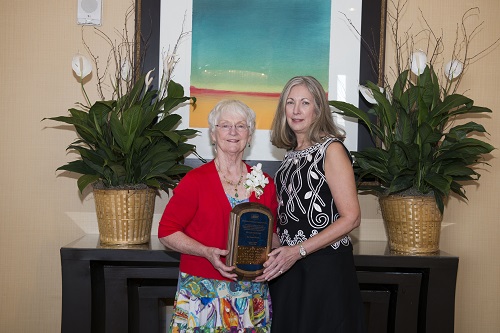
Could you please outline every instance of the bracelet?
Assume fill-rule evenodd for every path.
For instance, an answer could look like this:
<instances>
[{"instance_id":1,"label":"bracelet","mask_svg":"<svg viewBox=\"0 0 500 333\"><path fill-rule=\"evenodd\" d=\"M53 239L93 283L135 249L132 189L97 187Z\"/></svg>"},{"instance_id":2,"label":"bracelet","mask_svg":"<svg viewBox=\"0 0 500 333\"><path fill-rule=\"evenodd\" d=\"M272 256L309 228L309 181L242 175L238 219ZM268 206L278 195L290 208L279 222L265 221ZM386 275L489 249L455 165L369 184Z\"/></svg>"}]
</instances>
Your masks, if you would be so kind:
<instances>
[{"instance_id":1,"label":"bracelet","mask_svg":"<svg viewBox=\"0 0 500 333\"><path fill-rule=\"evenodd\" d=\"M299 253L302 258L305 258L307 256L307 252L301 243L299 246Z\"/></svg>"}]
</instances>

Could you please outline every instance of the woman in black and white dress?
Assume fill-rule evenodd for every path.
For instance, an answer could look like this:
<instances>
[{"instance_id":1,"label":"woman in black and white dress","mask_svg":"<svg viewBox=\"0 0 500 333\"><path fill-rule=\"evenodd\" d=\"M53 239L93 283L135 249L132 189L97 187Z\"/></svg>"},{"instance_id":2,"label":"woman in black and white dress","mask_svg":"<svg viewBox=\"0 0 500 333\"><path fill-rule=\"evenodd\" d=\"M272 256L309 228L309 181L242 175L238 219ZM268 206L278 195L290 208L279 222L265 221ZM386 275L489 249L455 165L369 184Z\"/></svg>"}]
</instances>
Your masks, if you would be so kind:
<instances>
[{"instance_id":1,"label":"woman in black and white dress","mask_svg":"<svg viewBox=\"0 0 500 333\"><path fill-rule=\"evenodd\" d=\"M365 332L365 327L361 297L353 259L351 238L347 235L361 223L360 210L350 154L343 144L344 134L334 123L326 95L320 83L314 77L293 77L283 89L272 127L271 140L274 145L289 150L275 176L278 199L278 230L281 246L271 252L263 277L271 282L270 287L273 304L273 316L272 333L337 332L353 333Z\"/></svg>"}]
</instances>

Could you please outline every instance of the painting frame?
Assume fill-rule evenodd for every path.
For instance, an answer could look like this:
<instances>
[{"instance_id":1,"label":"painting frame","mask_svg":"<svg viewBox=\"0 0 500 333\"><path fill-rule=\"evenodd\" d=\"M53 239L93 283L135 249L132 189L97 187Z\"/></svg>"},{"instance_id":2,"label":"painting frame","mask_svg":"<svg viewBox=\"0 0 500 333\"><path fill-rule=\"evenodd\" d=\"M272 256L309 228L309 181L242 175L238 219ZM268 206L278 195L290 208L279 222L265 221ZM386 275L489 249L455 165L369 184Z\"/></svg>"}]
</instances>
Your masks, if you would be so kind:
<instances>
[{"instance_id":1,"label":"painting frame","mask_svg":"<svg viewBox=\"0 0 500 333\"><path fill-rule=\"evenodd\" d=\"M364 83L368 80L382 84L384 79L385 55L387 0L362 0L361 25L360 30L354 30L360 39L359 60L359 83ZM160 16L161 0L135 0L136 16L135 35L136 63L141 72L143 68L157 68L159 63L160 49ZM357 123L357 151L377 144L373 141L368 130L364 124ZM271 175L275 173L281 161L280 159L272 160L246 159L247 163L251 165L262 163L264 171ZM357 93L357 103L361 109L368 110L370 105ZM186 164L195 167L205 162L197 158L186 158ZM345 24L350 25L348 17L346 16ZM373 13L380 13L374 16Z\"/></svg>"}]
</instances>

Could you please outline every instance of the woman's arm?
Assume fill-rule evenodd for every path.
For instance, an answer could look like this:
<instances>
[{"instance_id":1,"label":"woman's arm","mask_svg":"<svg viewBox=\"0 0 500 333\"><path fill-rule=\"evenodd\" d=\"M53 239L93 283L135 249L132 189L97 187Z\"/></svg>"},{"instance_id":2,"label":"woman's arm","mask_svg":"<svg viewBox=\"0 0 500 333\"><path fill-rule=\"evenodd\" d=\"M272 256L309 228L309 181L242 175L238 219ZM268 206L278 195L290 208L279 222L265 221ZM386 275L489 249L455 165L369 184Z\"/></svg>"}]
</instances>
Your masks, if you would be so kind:
<instances>
[{"instance_id":1,"label":"woman's arm","mask_svg":"<svg viewBox=\"0 0 500 333\"><path fill-rule=\"evenodd\" d=\"M210 261L214 268L218 270L221 275L229 279L236 280L237 275L232 272L235 267L226 266L220 259L221 256L226 256L229 251L220 249L213 247L209 247L204 245L190 237L181 231L179 231L159 239L162 244L175 251L186 254L203 257Z\"/></svg>"},{"instance_id":2,"label":"woman's arm","mask_svg":"<svg viewBox=\"0 0 500 333\"><path fill-rule=\"evenodd\" d=\"M206 197L206 192L200 191L200 177L206 182L210 183L210 175L204 172L201 176L195 170L190 172L184 177L173 191L173 195L168 202L161 219L159 225L158 233L160 242L171 249L181 253L202 257L210 261L213 267L219 271L221 275L232 280L236 278L236 274L230 273L235 267L226 266L219 257L227 255L228 251L211 246L207 246L184 233L189 227L196 215L203 205L200 204L202 200L209 200ZM208 224L206 227L211 228Z\"/></svg>"}]
</instances>

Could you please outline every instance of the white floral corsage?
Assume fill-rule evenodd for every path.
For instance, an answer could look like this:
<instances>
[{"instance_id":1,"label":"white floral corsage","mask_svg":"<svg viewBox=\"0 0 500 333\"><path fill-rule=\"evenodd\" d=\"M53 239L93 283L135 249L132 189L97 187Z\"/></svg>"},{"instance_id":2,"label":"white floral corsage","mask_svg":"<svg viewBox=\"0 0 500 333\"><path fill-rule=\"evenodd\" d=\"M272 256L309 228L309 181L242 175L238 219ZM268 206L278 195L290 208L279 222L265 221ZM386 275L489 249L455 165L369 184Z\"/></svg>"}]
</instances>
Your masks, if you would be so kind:
<instances>
[{"instance_id":1,"label":"white floral corsage","mask_svg":"<svg viewBox=\"0 0 500 333\"><path fill-rule=\"evenodd\" d=\"M269 183L269 178L265 177L261 169L262 165L260 162L256 165L250 168L253 170L247 174L246 179L244 185L247 191L247 193L249 196L253 190L257 199L262 195L264 191L264 187Z\"/></svg>"}]
</instances>

